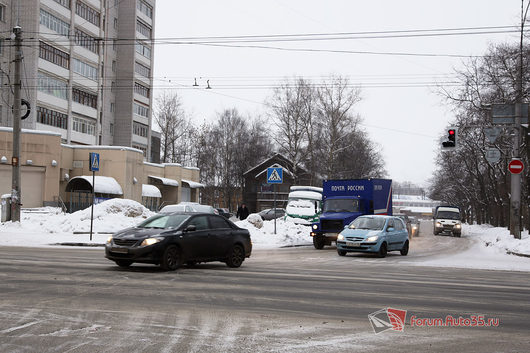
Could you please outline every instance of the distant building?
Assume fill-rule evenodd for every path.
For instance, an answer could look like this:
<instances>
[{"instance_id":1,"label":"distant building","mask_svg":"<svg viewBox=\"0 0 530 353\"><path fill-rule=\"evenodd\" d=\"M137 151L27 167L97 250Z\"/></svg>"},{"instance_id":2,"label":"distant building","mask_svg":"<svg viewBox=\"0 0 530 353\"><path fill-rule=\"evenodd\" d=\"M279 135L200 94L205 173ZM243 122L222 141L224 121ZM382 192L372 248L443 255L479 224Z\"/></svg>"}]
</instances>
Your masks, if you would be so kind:
<instances>
[{"instance_id":1,"label":"distant building","mask_svg":"<svg viewBox=\"0 0 530 353\"><path fill-rule=\"evenodd\" d=\"M276 188L276 207L284 208L287 204L290 186L295 185L294 175L298 180L297 185L310 185L310 176L306 169L300 167L295 169L293 163L287 158L280 154L275 155L261 162L244 173L243 201L247 206L251 212L258 212L264 209L273 208L274 198L274 188ZM279 167L283 168L283 184L267 184L267 169L270 167Z\"/></svg>"},{"instance_id":2,"label":"distant building","mask_svg":"<svg viewBox=\"0 0 530 353\"><path fill-rule=\"evenodd\" d=\"M12 87L7 86L14 81L14 54L13 42L8 40L17 21L22 29L23 47L22 98L28 100L32 108L30 116L22 122L22 128L60 133L62 143L73 145L111 145L131 147L142 151L146 161L152 160L151 139L153 68L153 51L155 0L1 0L0 5L0 54L3 84L0 92L4 100L0 104L0 127L13 127L11 109L13 102Z\"/></svg>"}]
</instances>

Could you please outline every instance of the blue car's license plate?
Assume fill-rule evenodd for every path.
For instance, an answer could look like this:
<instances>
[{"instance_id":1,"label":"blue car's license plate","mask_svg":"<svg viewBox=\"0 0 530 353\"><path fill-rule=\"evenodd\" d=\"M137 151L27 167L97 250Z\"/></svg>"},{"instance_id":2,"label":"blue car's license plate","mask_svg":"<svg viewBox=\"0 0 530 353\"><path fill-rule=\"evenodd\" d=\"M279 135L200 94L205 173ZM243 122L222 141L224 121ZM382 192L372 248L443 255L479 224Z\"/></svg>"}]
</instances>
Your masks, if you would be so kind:
<instances>
[{"instance_id":1,"label":"blue car's license plate","mask_svg":"<svg viewBox=\"0 0 530 353\"><path fill-rule=\"evenodd\" d=\"M360 243L358 242L353 242L347 241L346 244L346 246L353 247L360 247Z\"/></svg>"}]
</instances>

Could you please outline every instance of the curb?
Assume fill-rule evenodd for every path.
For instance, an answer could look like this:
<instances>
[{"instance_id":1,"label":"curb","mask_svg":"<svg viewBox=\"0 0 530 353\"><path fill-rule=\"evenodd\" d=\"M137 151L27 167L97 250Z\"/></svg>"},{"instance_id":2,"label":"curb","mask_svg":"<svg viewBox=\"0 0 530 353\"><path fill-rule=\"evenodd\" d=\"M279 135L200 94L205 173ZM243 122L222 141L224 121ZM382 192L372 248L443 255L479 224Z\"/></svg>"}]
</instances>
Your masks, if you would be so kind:
<instances>
[{"instance_id":1,"label":"curb","mask_svg":"<svg viewBox=\"0 0 530 353\"><path fill-rule=\"evenodd\" d=\"M69 246L75 246L92 247L103 247L106 245L104 244L85 243L66 242L62 242L64 243L56 243L51 245Z\"/></svg>"},{"instance_id":2,"label":"curb","mask_svg":"<svg viewBox=\"0 0 530 353\"><path fill-rule=\"evenodd\" d=\"M507 254L514 255L521 257L523 257L530 258L530 255L528 254L523 254L510 251L507 251Z\"/></svg>"}]
</instances>

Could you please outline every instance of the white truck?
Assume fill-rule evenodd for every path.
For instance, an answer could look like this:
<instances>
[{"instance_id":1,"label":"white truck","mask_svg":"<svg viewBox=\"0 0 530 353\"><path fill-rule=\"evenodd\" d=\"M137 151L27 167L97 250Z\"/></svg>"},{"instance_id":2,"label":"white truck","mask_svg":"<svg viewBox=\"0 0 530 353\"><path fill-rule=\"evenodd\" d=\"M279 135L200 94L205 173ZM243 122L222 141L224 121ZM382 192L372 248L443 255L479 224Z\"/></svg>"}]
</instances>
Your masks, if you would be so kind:
<instances>
[{"instance_id":1,"label":"white truck","mask_svg":"<svg viewBox=\"0 0 530 353\"><path fill-rule=\"evenodd\" d=\"M459 207L450 205L441 205L433 209L433 232L435 236L441 233L447 233L451 234L456 237L460 237L462 228L460 211Z\"/></svg>"},{"instance_id":2,"label":"white truck","mask_svg":"<svg viewBox=\"0 0 530 353\"><path fill-rule=\"evenodd\" d=\"M311 223L318 219L321 212L322 194L322 188L309 186L291 186L289 195L288 196L288 202L286 208L286 220L289 220L297 224L311 225Z\"/></svg>"}]
</instances>

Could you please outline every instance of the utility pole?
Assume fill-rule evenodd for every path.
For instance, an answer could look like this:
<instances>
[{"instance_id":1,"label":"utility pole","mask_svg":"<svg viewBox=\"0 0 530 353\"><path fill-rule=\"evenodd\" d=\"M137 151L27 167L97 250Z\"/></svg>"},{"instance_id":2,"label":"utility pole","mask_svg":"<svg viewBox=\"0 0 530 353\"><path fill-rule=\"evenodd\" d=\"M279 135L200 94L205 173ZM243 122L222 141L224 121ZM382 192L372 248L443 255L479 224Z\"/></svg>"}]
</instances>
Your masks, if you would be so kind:
<instances>
[{"instance_id":1,"label":"utility pole","mask_svg":"<svg viewBox=\"0 0 530 353\"><path fill-rule=\"evenodd\" d=\"M11 220L14 222L20 222L20 216L21 195L20 184L20 138L21 130L20 126L21 120L21 67L23 55L22 54L22 28L18 25L13 28L13 32L15 35L15 58L14 63L15 67L14 80L14 94L13 117L13 130L12 134L13 138L12 171L12 182L11 205Z\"/></svg>"},{"instance_id":2,"label":"utility pole","mask_svg":"<svg viewBox=\"0 0 530 353\"><path fill-rule=\"evenodd\" d=\"M523 83L523 50L524 24L526 20L526 15L528 11L528 5L525 12L524 5L524 0L521 0L521 28L520 43L517 70L518 68L517 76L515 112L515 122L513 148L513 158L520 158L521 156L520 150L522 126L521 127L522 119ZM510 233L517 239L521 239L521 216L520 212L521 208L521 173L511 173L511 190L510 225Z\"/></svg>"}]
</instances>

